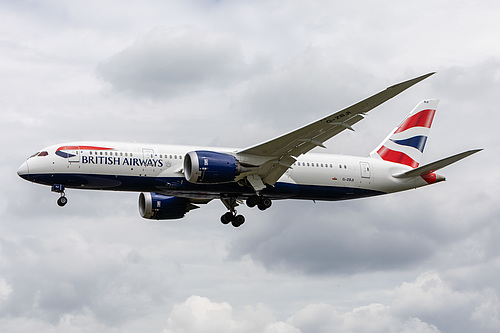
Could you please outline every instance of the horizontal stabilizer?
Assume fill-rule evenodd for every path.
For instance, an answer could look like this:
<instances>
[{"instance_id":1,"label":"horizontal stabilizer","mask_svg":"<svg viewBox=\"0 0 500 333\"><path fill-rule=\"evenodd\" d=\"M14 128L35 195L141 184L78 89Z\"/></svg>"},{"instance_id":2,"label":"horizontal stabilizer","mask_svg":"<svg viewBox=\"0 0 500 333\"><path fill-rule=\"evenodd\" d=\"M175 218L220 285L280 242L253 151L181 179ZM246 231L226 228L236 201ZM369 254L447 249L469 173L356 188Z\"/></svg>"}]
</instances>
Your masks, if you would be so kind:
<instances>
[{"instance_id":1,"label":"horizontal stabilizer","mask_svg":"<svg viewBox=\"0 0 500 333\"><path fill-rule=\"evenodd\" d=\"M454 155L437 161L414 169L408 171L403 173L393 175L393 177L398 178L408 178L420 176L428 174L436 171L447 166L467 157L482 150L483 149L474 149L476 150L471 150Z\"/></svg>"}]
</instances>

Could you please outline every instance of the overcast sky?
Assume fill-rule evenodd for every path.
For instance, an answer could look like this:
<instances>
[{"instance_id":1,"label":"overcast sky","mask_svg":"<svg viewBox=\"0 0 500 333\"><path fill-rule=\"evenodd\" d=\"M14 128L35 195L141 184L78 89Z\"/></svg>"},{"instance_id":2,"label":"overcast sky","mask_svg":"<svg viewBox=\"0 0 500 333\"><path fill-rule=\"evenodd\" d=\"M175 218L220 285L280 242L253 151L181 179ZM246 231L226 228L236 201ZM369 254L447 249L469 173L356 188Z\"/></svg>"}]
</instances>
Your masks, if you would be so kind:
<instances>
[{"instance_id":1,"label":"overcast sky","mask_svg":"<svg viewBox=\"0 0 500 333\"><path fill-rule=\"evenodd\" d=\"M61 0L19 1L0 0L0 131L3 158L0 167L0 324L1 332L312 332L500 332L500 171L499 125L500 57L500 4L496 1L195 1L65 1ZM218 222L225 208L218 200L188 214L183 220L158 222L141 219L137 206L138 194L67 190L68 206L60 208L49 188L21 180L15 170L28 156L45 146L73 140L97 140L247 147L296 128L360 100L388 86L433 71L438 73L374 110L354 128L327 142L328 153L367 155L418 102L428 97L441 99L423 161L430 162L468 149L482 148L486 150L441 171L449 181L405 193L345 202L281 201L265 212L242 207L247 223L237 229Z\"/></svg>"}]
</instances>

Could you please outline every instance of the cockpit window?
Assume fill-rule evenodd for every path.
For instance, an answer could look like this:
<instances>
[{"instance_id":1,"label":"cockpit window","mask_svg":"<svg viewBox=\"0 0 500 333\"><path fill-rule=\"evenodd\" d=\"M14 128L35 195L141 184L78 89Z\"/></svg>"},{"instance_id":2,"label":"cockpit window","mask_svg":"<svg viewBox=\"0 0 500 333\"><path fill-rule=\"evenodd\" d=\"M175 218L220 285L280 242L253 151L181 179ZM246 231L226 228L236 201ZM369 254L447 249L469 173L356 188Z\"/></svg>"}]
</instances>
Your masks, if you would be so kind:
<instances>
[{"instance_id":1,"label":"cockpit window","mask_svg":"<svg viewBox=\"0 0 500 333\"><path fill-rule=\"evenodd\" d=\"M48 156L48 152L46 151L41 151L43 152L38 152L30 156L29 158L32 158L38 156Z\"/></svg>"}]
</instances>

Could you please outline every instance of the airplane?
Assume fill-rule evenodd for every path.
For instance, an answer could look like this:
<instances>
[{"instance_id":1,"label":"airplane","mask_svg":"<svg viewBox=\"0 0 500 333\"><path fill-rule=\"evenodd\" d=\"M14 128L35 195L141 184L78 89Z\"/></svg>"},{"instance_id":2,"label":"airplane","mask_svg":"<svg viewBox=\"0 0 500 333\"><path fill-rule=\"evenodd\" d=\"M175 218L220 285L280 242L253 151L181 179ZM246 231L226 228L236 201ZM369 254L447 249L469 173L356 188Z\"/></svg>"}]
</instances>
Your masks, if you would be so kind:
<instances>
[{"instance_id":1,"label":"airplane","mask_svg":"<svg viewBox=\"0 0 500 333\"><path fill-rule=\"evenodd\" d=\"M65 188L139 192L139 213L145 219L166 220L183 218L187 212L218 198L228 210L220 219L222 223L240 227L245 221L245 217L237 213L236 208L245 201L247 206L265 210L272 206L272 200L295 199L319 201L336 201L375 196L417 188L442 181L446 178L434 172L482 150L476 149L467 151L421 166L421 160L434 116L437 108L438 100L422 100L406 117L368 156L361 157L330 154L308 153L316 147L326 148L324 142L346 130L354 131L353 126L364 118L369 111L435 73L430 73L394 85L350 106L290 132L259 144L242 149L189 146L108 142L74 142L58 144L42 149L28 158L19 168L17 172L20 177L31 182L51 186L52 191L60 194L57 204L62 207L68 202L65 192Z\"/></svg>"}]
</instances>

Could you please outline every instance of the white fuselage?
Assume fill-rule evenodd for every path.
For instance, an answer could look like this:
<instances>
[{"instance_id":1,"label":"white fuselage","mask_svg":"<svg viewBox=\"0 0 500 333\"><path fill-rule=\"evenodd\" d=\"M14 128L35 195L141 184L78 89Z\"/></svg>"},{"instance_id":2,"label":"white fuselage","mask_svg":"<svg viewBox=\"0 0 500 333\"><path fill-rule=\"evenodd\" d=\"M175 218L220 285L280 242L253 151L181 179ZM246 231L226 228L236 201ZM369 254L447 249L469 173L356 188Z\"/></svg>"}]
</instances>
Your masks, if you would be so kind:
<instances>
[{"instance_id":1,"label":"white fuselage","mask_svg":"<svg viewBox=\"0 0 500 333\"><path fill-rule=\"evenodd\" d=\"M221 184L192 184L185 179L183 171L184 156L190 151L207 150L225 153L234 153L235 149L223 148L109 142L71 142L52 146L43 149L39 155L30 157L20 168L18 172L24 179L47 185L61 184L68 188L147 192L151 192L186 197L220 198L222 194L244 199L254 193L252 189L236 182ZM397 179L391 175L408 171L410 167L369 157L359 157L342 155L309 153L300 157L275 185L264 190L263 194L271 198L289 198L319 200L342 200L397 192L430 184L421 177Z\"/></svg>"}]
</instances>

